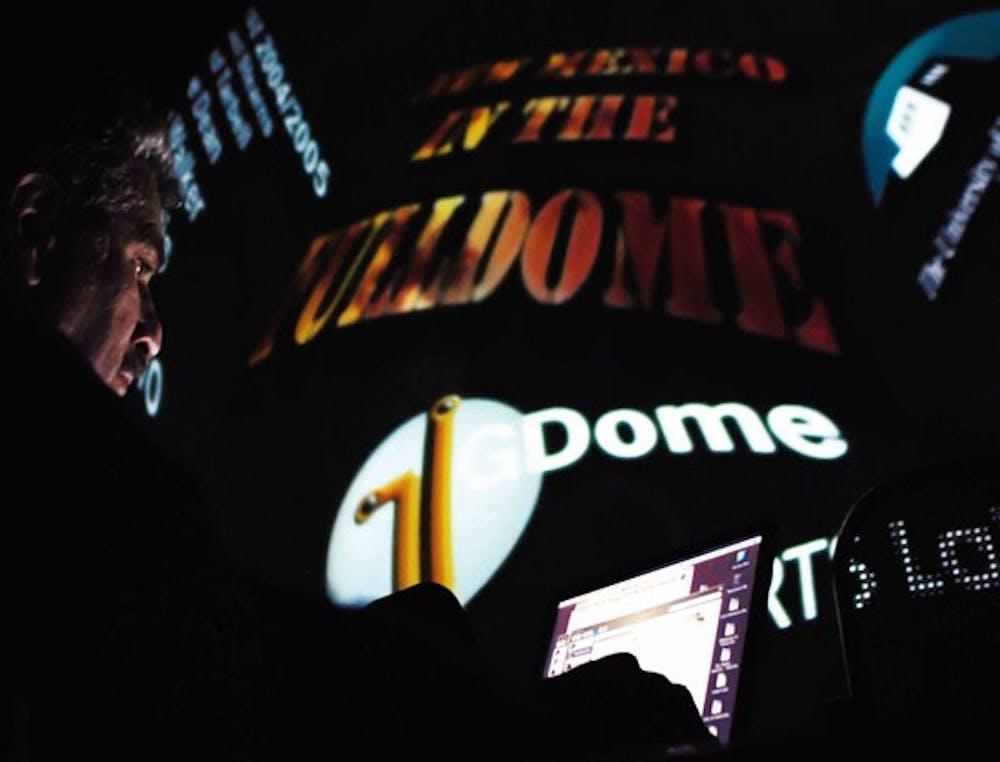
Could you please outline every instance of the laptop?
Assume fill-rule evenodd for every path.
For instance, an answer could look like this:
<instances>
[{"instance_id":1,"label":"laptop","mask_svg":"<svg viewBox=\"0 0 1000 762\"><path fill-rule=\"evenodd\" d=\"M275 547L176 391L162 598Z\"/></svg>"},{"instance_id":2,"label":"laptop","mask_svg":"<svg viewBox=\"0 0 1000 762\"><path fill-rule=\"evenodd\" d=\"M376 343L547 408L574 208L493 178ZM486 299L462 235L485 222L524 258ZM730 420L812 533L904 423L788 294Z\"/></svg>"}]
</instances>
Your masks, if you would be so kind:
<instances>
[{"instance_id":1,"label":"laptop","mask_svg":"<svg viewBox=\"0 0 1000 762\"><path fill-rule=\"evenodd\" d=\"M766 600L760 593L765 586L758 577L765 537L762 530L715 541L675 555L654 568L623 576L609 584L591 585L558 600L543 669L543 677L554 677L585 663L614 653L631 652L645 671L657 672L688 688L707 728L725 749L732 745L741 678L746 676L746 664L752 657L747 639Z\"/></svg>"}]
</instances>

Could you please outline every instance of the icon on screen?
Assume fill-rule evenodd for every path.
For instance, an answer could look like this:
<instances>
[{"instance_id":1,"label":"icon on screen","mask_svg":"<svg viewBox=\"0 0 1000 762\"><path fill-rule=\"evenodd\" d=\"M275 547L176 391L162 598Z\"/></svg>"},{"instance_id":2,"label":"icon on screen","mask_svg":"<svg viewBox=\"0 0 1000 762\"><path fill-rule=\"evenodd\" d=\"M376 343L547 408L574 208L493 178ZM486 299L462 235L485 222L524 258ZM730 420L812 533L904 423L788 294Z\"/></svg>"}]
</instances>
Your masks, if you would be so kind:
<instances>
[{"instance_id":1,"label":"icon on screen","mask_svg":"<svg viewBox=\"0 0 1000 762\"><path fill-rule=\"evenodd\" d=\"M722 648L720 654L720 661L727 662L731 660L731 648Z\"/></svg>"},{"instance_id":2,"label":"icon on screen","mask_svg":"<svg viewBox=\"0 0 1000 762\"><path fill-rule=\"evenodd\" d=\"M728 680L727 676L724 672L719 672L716 678L715 684L716 688L722 688L726 687Z\"/></svg>"},{"instance_id":3,"label":"icon on screen","mask_svg":"<svg viewBox=\"0 0 1000 762\"><path fill-rule=\"evenodd\" d=\"M734 597L729 600L728 610L731 612L737 611L740 607L740 603L738 597Z\"/></svg>"},{"instance_id":4,"label":"icon on screen","mask_svg":"<svg viewBox=\"0 0 1000 762\"><path fill-rule=\"evenodd\" d=\"M714 725L708 725L707 728L708 730L712 735L717 737L719 733L718 732L718 728Z\"/></svg>"},{"instance_id":5,"label":"icon on screen","mask_svg":"<svg viewBox=\"0 0 1000 762\"><path fill-rule=\"evenodd\" d=\"M738 551L736 555L736 561L737 563L745 561L747 557L747 551L744 549Z\"/></svg>"},{"instance_id":6,"label":"icon on screen","mask_svg":"<svg viewBox=\"0 0 1000 762\"><path fill-rule=\"evenodd\" d=\"M724 627L724 636L733 636L736 631L736 625L731 622L727 622Z\"/></svg>"},{"instance_id":7,"label":"icon on screen","mask_svg":"<svg viewBox=\"0 0 1000 762\"><path fill-rule=\"evenodd\" d=\"M721 700L716 699L712 701L711 706L711 715L717 715L721 714L723 707Z\"/></svg>"}]
</instances>

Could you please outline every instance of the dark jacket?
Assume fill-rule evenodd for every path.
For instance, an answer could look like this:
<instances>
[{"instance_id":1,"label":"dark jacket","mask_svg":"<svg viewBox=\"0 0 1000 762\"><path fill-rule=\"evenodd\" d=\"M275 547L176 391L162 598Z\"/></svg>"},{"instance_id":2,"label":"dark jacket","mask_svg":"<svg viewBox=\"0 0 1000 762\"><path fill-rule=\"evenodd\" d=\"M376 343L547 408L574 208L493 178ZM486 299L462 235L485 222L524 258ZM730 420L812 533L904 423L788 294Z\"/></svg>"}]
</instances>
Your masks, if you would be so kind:
<instances>
[{"instance_id":1,"label":"dark jacket","mask_svg":"<svg viewBox=\"0 0 1000 762\"><path fill-rule=\"evenodd\" d=\"M6 357L3 385L8 452L3 469L6 490L2 535L4 620L2 652L3 750L13 759L49 760L95 755L103 759L279 760L358 747L373 755L431 754L438 759L539 759L639 745L713 744L686 690L640 670L633 657L613 657L537 685L514 685L492 671L458 600L448 589L428 582L394 594L357 611L279 591L238 566L211 525L197 482L131 420L125 406L97 380L61 336L5 307L0 326Z\"/></svg>"}]
</instances>

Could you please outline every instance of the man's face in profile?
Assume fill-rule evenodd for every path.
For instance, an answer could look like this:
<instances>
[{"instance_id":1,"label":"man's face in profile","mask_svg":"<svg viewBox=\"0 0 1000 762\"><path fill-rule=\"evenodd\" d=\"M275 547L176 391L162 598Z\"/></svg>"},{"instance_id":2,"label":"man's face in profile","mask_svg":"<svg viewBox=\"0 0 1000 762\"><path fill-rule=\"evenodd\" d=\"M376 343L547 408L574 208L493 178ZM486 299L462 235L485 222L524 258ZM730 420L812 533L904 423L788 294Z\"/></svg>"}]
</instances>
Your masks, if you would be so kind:
<instances>
[{"instance_id":1,"label":"man's face in profile","mask_svg":"<svg viewBox=\"0 0 1000 762\"><path fill-rule=\"evenodd\" d=\"M151 280L162 262L162 207L151 173L143 183L143 202L128 212L112 216L105 230L84 233L70 245L69 268L52 316L55 325L79 350L99 378L118 396L124 396L129 387L144 371L161 346L162 330L150 290Z\"/></svg>"}]
</instances>

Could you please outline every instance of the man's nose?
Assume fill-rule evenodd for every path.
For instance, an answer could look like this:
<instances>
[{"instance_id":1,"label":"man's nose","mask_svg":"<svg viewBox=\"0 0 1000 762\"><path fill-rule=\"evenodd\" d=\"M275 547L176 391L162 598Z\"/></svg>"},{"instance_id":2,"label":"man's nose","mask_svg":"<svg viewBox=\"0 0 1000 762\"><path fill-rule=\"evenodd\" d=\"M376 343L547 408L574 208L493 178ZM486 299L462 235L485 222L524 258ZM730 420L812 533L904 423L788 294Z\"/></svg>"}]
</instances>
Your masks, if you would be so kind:
<instances>
[{"instance_id":1,"label":"man's nose","mask_svg":"<svg viewBox=\"0 0 1000 762\"><path fill-rule=\"evenodd\" d=\"M162 345L162 326L151 295L146 290L142 297L139 320L137 323L132 343L144 346L148 358L154 358L159 352Z\"/></svg>"}]
</instances>

